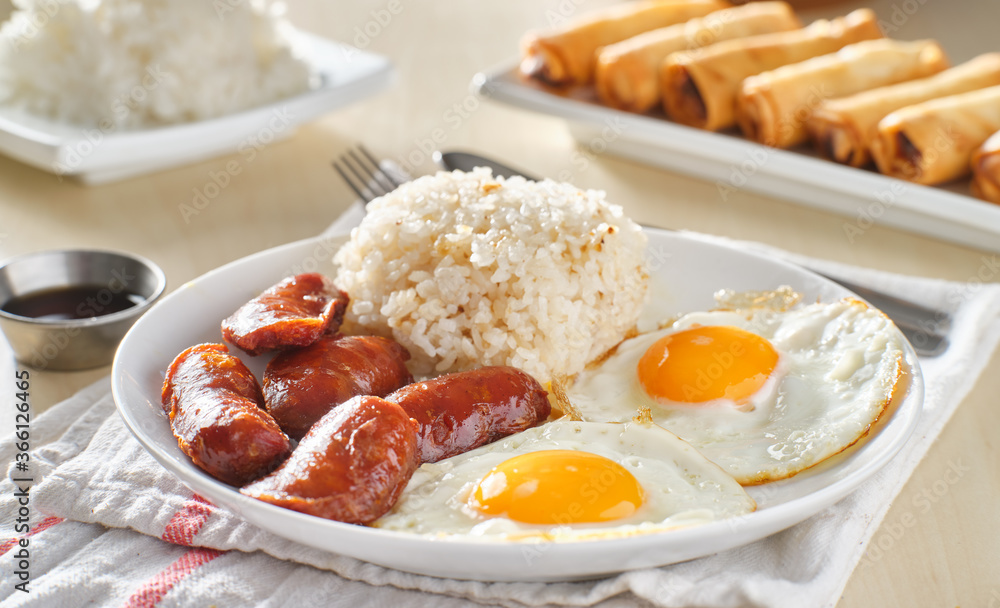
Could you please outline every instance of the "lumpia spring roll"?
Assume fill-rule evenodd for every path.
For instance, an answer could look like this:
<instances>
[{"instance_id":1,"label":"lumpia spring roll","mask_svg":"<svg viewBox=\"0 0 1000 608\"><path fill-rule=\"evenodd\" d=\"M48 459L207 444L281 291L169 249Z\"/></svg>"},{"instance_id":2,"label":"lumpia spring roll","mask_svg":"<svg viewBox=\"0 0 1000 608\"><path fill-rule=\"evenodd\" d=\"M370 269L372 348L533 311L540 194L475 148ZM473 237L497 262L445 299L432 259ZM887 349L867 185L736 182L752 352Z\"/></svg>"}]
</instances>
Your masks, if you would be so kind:
<instances>
[{"instance_id":1,"label":"lumpia spring roll","mask_svg":"<svg viewBox=\"0 0 1000 608\"><path fill-rule=\"evenodd\" d=\"M660 69L661 91L665 111L675 122L710 130L720 130L736 125L736 98L741 84L745 78L762 72L836 51L850 44L882 37L875 13L869 9L859 9L845 16L831 20L819 20L803 29L720 42L693 52L678 52L667 57Z\"/></svg>"},{"instance_id":2,"label":"lumpia spring roll","mask_svg":"<svg viewBox=\"0 0 1000 608\"><path fill-rule=\"evenodd\" d=\"M593 77L597 49L621 41L646 31L685 22L732 5L723 0L642 0L618 5L581 16L553 29L528 33L522 41L522 55L521 72L553 86L566 86L591 83Z\"/></svg>"},{"instance_id":3,"label":"lumpia spring roll","mask_svg":"<svg viewBox=\"0 0 1000 608\"><path fill-rule=\"evenodd\" d=\"M853 94L865 90L932 75L948 68L948 61L938 42L928 40L909 42L882 39L856 43L831 54L814 58L749 77L743 82L737 101L737 120L745 137L757 142L786 149L807 140L806 122L814 109L824 100Z\"/></svg>"},{"instance_id":4,"label":"lumpia spring roll","mask_svg":"<svg viewBox=\"0 0 1000 608\"><path fill-rule=\"evenodd\" d=\"M970 170L970 160L975 150L1000 128L1000 85L936 99L906 107L891 113L880 121L871 151L880 172L895 177L927 185L943 183L967 175Z\"/></svg>"},{"instance_id":5,"label":"lumpia spring roll","mask_svg":"<svg viewBox=\"0 0 1000 608\"><path fill-rule=\"evenodd\" d=\"M595 79L598 95L605 104L620 109L643 113L655 107L660 101L659 69L664 59L673 52L703 47L720 41L762 34L793 30L801 27L801 23L787 2L756 2L742 6L723 10L679 24L646 32L604 48L598 53Z\"/></svg>"},{"instance_id":6,"label":"lumpia spring roll","mask_svg":"<svg viewBox=\"0 0 1000 608\"><path fill-rule=\"evenodd\" d=\"M973 173L972 189L976 196L994 203L1000 204L1000 130L983 143L973 154L971 166Z\"/></svg>"},{"instance_id":7,"label":"lumpia spring roll","mask_svg":"<svg viewBox=\"0 0 1000 608\"><path fill-rule=\"evenodd\" d=\"M1000 85L1000 53L987 53L967 62L929 77L870 90L846 97L822 101L806 122L810 136L820 153L835 161L861 168L871 161L870 146L880 120L891 112L904 107L929 100L983 88Z\"/></svg>"}]
</instances>

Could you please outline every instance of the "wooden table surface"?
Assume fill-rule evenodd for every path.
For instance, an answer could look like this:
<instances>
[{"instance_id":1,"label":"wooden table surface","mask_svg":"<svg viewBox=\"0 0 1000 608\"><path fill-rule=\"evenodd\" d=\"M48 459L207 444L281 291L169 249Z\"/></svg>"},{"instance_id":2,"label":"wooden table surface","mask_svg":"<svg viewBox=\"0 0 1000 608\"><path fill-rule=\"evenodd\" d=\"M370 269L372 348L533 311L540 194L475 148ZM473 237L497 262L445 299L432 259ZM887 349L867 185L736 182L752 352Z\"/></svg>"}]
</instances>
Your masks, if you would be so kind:
<instances>
[{"instance_id":1,"label":"wooden table surface","mask_svg":"<svg viewBox=\"0 0 1000 608\"><path fill-rule=\"evenodd\" d=\"M0 257L49 248L106 246L149 256L165 270L171 289L222 264L261 250L315 235L349 205L353 198L330 167L330 161L359 140L380 155L405 159L423 172L434 168L427 151L434 147L479 150L544 175L568 174L576 185L603 189L638 222L758 241L803 254L901 273L963 281L975 278L992 254L876 225L852 242L845 238L843 217L743 191L722 198L714 183L579 149L562 121L479 99L468 89L472 73L515 59L520 34L557 16L608 4L603 0L468 2L372 0L345 2L289 0L289 19L300 28L389 56L398 69L398 79L386 92L305 125L289 140L264 147L253 161L237 154L103 186L84 186L0 157ZM896 606L1000 607L1000 425L998 355L994 358L897 499L873 540L881 548L864 559L851 577L837 607ZM901 39L938 38L956 63L995 47L1000 4L992 0L879 0L868 3ZM33 406L38 413L110 371L107 367L81 373L37 372L33 375ZM244 167L199 214L184 219L182 208L233 159ZM840 14L867 4L841 1L801 12L805 19ZM956 461L969 469L944 492L938 491ZM3 343L4 366L14 365Z\"/></svg>"}]
</instances>

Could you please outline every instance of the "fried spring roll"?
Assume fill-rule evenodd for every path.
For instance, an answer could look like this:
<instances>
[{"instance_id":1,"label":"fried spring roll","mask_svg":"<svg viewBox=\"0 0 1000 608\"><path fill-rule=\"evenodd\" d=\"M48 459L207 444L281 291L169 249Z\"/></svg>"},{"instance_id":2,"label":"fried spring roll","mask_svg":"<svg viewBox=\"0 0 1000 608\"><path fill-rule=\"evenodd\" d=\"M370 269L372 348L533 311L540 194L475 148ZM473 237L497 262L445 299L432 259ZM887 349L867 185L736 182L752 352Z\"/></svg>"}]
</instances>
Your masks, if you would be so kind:
<instances>
[{"instance_id":1,"label":"fried spring roll","mask_svg":"<svg viewBox=\"0 0 1000 608\"><path fill-rule=\"evenodd\" d=\"M732 5L723 0L641 0L589 13L550 30L529 32L521 42L523 59L520 70L525 74L553 86L566 86L591 83L598 49L650 30L685 22Z\"/></svg>"},{"instance_id":2,"label":"fried spring roll","mask_svg":"<svg viewBox=\"0 0 1000 608\"><path fill-rule=\"evenodd\" d=\"M868 9L861 9L831 21L819 20L802 29L719 42L696 51L674 53L667 57L660 68L661 90L665 112L676 122L713 131L727 128L736 124L736 98L744 78L786 65L834 52L850 44L883 37L874 12Z\"/></svg>"},{"instance_id":3,"label":"fried spring roll","mask_svg":"<svg viewBox=\"0 0 1000 608\"><path fill-rule=\"evenodd\" d=\"M973 154L971 166L973 173L972 189L975 195L985 200L995 203L1000 204L1000 130L983 143Z\"/></svg>"},{"instance_id":4,"label":"fried spring roll","mask_svg":"<svg viewBox=\"0 0 1000 608\"><path fill-rule=\"evenodd\" d=\"M871 151L880 173L926 185L943 183L969 174L971 157L978 147L1000 129L1000 85L936 99L906 107L891 113L880 121Z\"/></svg>"},{"instance_id":5,"label":"fried spring roll","mask_svg":"<svg viewBox=\"0 0 1000 608\"><path fill-rule=\"evenodd\" d=\"M737 120L745 137L763 144L781 148L792 147L807 140L806 122L814 109L824 100L853 94L865 90L932 75L948 68L948 61L939 43L929 40L909 42L882 39L855 43L834 53L779 68L747 78L741 87L737 105Z\"/></svg>"},{"instance_id":6,"label":"fried spring roll","mask_svg":"<svg viewBox=\"0 0 1000 608\"><path fill-rule=\"evenodd\" d=\"M929 77L870 90L846 97L822 101L807 122L809 134L819 152L835 161L857 167L866 166L871 160L870 147L880 120L890 113L907 106L937 98L1000 85L1000 53L988 53L955 67Z\"/></svg>"},{"instance_id":7,"label":"fried spring roll","mask_svg":"<svg viewBox=\"0 0 1000 608\"><path fill-rule=\"evenodd\" d=\"M718 11L701 18L692 19L688 22L646 32L618 43L604 47L598 54L595 79L598 95L605 104L620 109L642 113L654 108L660 101L659 68L665 58L675 52L703 47L725 40L797 29L802 25L787 2L757 2L738 7Z\"/></svg>"}]
</instances>

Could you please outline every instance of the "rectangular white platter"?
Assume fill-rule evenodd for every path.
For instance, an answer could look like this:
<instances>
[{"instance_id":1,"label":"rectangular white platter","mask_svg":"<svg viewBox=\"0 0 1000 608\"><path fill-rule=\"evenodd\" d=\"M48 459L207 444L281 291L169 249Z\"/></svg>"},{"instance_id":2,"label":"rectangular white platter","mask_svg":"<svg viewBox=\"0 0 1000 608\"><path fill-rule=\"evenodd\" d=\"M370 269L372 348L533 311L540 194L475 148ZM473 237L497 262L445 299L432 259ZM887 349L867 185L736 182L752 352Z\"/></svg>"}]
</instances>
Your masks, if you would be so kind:
<instances>
[{"instance_id":1,"label":"rectangular white platter","mask_svg":"<svg viewBox=\"0 0 1000 608\"><path fill-rule=\"evenodd\" d=\"M875 223L987 251L1000 252L1000 207L973 197L965 181L941 187L922 186L882 175L870 170L853 168L822 159L804 147L788 150L773 149L747 140L734 133L714 133L674 123L663 117L633 114L599 105L586 92L559 96L523 79L514 65L509 64L475 75L472 87L481 95L512 106L565 119L575 140L597 152L610 153L711 181L716 184L721 198L743 189L843 215L845 238L852 239Z\"/></svg>"}]
</instances>

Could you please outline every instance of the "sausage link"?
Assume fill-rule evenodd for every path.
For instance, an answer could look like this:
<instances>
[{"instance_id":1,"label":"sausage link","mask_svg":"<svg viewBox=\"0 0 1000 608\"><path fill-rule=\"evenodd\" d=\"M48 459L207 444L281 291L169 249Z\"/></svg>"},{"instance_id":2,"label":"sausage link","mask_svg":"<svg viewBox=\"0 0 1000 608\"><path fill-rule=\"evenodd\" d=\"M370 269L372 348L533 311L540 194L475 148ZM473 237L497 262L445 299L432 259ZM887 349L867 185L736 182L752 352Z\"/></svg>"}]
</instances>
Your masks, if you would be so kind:
<instances>
[{"instance_id":1,"label":"sausage link","mask_svg":"<svg viewBox=\"0 0 1000 608\"><path fill-rule=\"evenodd\" d=\"M340 327L348 302L347 294L335 286L331 280L318 273L306 273L284 279L244 305L222 322L221 329L224 340L255 356L267 351L306 346L314 342L326 333L335 333Z\"/></svg>"},{"instance_id":2,"label":"sausage link","mask_svg":"<svg viewBox=\"0 0 1000 608\"><path fill-rule=\"evenodd\" d=\"M419 463L415 422L397 405L377 397L358 396L330 411L313 426L283 465L269 475L243 488L242 494L279 506L316 516L348 523L367 524L380 517L394 505Z\"/></svg>"},{"instance_id":3,"label":"sausage link","mask_svg":"<svg viewBox=\"0 0 1000 608\"><path fill-rule=\"evenodd\" d=\"M405 365L410 353L393 340L375 336L336 336L324 338L303 349L281 353L267 365L263 378L263 390L267 409L286 433L295 440L303 437L312 425L331 409L353 397L363 395L382 397L414 380Z\"/></svg>"},{"instance_id":4,"label":"sausage link","mask_svg":"<svg viewBox=\"0 0 1000 608\"><path fill-rule=\"evenodd\" d=\"M532 376L514 367L494 366L450 374L426 381L408 385L387 396L387 400L397 403L420 425L419 440L422 462L433 462L456 455L534 426L549 417L550 407L546 392Z\"/></svg>"},{"instance_id":5,"label":"sausage link","mask_svg":"<svg viewBox=\"0 0 1000 608\"><path fill-rule=\"evenodd\" d=\"M167 370L162 391L162 404L169 417L171 428L180 448L195 464L217 479L235 486L241 486L270 472L290 454L290 440L263 407L264 402L260 387L249 369L222 344L201 344L187 349L177 356Z\"/></svg>"}]
</instances>

